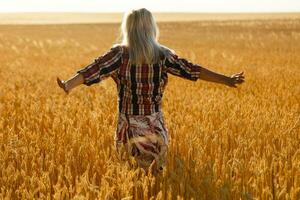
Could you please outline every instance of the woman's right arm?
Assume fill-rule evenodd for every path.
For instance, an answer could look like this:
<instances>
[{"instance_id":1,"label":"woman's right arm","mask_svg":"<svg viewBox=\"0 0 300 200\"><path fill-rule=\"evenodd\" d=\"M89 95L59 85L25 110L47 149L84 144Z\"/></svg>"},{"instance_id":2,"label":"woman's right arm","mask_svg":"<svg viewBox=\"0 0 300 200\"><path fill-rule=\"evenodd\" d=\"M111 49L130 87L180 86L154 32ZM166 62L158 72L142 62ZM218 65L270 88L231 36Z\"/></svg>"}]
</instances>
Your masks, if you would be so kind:
<instances>
[{"instance_id":1,"label":"woman's right arm","mask_svg":"<svg viewBox=\"0 0 300 200\"><path fill-rule=\"evenodd\" d=\"M217 73L209 70L203 67L201 67L200 75L199 78L206 81L213 82L217 83L224 84L231 87L236 87L235 83L236 84L240 84L244 82L244 77L243 72L238 73L231 76L226 76L222 74Z\"/></svg>"},{"instance_id":2,"label":"woman's right arm","mask_svg":"<svg viewBox=\"0 0 300 200\"><path fill-rule=\"evenodd\" d=\"M195 81L198 79L200 79L211 82L217 83L224 84L231 87L236 87L235 84L240 84L244 82L244 77L243 72L235 74L231 76L227 76L209 70L199 65L191 63L191 62L183 58L178 57L174 52L168 51L167 56L165 62L165 66L167 67L167 71L172 74L180 77Z\"/></svg>"}]
</instances>

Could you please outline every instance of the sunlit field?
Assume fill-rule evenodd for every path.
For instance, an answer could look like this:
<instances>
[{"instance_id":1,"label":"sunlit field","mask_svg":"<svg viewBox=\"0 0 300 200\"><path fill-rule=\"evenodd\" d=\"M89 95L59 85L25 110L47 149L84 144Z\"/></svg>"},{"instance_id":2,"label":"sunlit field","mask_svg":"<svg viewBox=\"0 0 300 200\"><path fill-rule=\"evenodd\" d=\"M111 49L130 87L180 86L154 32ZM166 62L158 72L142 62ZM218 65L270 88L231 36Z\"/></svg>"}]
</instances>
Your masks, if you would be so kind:
<instances>
[{"instance_id":1,"label":"sunlit field","mask_svg":"<svg viewBox=\"0 0 300 200\"><path fill-rule=\"evenodd\" d=\"M226 199L259 199L300 200L300 19L278 20L242 20L159 23L161 43L175 50L177 54L212 70L229 75L243 70L247 81L236 89L225 86L201 81L193 82L170 75L163 102L163 110L171 140L168 151L166 167L162 173L155 177L119 159L114 146L114 137L117 115L117 95L116 86L111 78L89 87L84 85L80 86L67 95L56 85L56 76L66 79L109 49L118 37L119 24L45 25L0 25L0 199L191 199L219 200Z\"/></svg>"}]
</instances>

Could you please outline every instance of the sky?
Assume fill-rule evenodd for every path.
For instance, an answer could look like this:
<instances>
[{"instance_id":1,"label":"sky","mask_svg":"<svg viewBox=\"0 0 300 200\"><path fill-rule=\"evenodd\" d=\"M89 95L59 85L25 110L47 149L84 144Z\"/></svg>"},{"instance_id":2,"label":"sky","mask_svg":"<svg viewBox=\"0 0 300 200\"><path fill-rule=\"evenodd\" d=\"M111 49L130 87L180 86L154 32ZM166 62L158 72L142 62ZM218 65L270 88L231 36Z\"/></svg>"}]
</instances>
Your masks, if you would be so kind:
<instances>
[{"instance_id":1,"label":"sky","mask_svg":"<svg viewBox=\"0 0 300 200\"><path fill-rule=\"evenodd\" d=\"M144 7L153 12L300 12L300 0L0 0L0 12L124 12L133 9Z\"/></svg>"}]
</instances>

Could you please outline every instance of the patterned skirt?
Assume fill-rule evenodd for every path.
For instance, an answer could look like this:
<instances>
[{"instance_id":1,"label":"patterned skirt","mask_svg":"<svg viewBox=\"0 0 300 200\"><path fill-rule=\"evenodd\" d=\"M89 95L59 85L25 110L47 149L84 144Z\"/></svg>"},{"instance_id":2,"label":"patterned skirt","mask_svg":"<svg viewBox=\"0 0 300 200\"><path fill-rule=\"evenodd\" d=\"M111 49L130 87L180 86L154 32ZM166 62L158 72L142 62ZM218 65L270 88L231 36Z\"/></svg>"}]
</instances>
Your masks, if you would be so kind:
<instances>
[{"instance_id":1,"label":"patterned skirt","mask_svg":"<svg viewBox=\"0 0 300 200\"><path fill-rule=\"evenodd\" d=\"M122 148L129 155L134 157L138 165L146 170L152 163L155 159L157 169L162 169L164 165L167 151L168 143L168 131L165 125L164 117L162 112L157 112L150 115L128 115L121 113L118 114L118 120L117 129L115 135L115 143L118 153L123 153Z\"/></svg>"}]
</instances>

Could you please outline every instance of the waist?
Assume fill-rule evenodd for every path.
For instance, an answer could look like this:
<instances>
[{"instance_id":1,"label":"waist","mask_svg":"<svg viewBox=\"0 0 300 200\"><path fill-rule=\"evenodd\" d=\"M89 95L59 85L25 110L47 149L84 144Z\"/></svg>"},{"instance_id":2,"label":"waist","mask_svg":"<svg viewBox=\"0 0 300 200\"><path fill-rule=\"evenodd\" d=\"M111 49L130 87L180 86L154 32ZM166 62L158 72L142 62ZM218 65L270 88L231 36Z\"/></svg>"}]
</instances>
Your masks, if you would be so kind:
<instances>
[{"instance_id":1,"label":"waist","mask_svg":"<svg viewBox=\"0 0 300 200\"><path fill-rule=\"evenodd\" d=\"M161 103L147 104L129 103L119 102L119 113L129 115L150 115L159 112L161 112Z\"/></svg>"}]
</instances>

